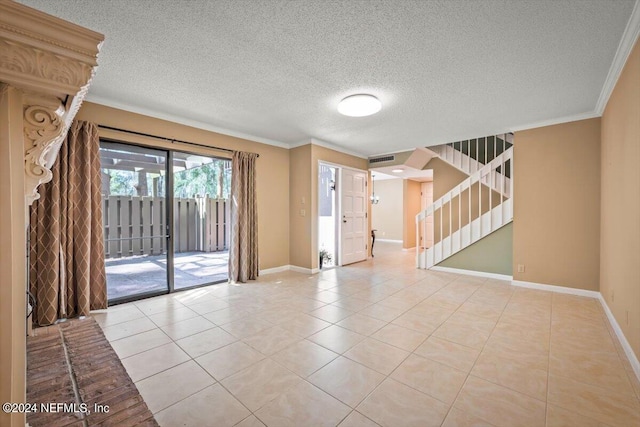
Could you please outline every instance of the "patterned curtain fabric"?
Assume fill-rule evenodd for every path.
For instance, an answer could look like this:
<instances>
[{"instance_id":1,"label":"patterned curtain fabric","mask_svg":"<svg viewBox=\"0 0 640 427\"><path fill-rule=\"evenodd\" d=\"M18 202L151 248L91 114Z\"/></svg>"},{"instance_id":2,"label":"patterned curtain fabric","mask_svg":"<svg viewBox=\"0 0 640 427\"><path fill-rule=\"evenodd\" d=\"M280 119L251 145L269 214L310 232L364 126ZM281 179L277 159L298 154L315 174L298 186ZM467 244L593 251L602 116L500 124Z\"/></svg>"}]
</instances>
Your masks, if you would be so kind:
<instances>
[{"instance_id":1,"label":"patterned curtain fabric","mask_svg":"<svg viewBox=\"0 0 640 427\"><path fill-rule=\"evenodd\" d=\"M256 279L259 273L258 258L258 238L256 180L255 169L257 154L241 152L234 152L232 160L231 205L231 243L229 257L229 277L232 282L243 282Z\"/></svg>"},{"instance_id":2,"label":"patterned curtain fabric","mask_svg":"<svg viewBox=\"0 0 640 427\"><path fill-rule=\"evenodd\" d=\"M34 322L40 325L49 325L62 318L69 318L81 315L88 315L90 310L107 308L107 298L102 219L101 184L98 129L95 124L74 120L52 169L53 180L39 187L40 198L31 206L30 221L30 289L36 300Z\"/></svg>"}]
</instances>

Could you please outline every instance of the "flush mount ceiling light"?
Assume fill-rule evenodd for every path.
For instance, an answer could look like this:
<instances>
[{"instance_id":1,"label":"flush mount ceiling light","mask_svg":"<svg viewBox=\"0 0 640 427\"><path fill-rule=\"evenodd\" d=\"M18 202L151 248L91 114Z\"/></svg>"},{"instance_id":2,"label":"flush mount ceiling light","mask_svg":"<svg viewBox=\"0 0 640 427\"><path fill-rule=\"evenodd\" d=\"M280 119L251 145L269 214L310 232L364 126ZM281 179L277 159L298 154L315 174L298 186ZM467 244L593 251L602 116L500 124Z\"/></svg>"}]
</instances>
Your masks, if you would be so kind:
<instances>
[{"instance_id":1,"label":"flush mount ceiling light","mask_svg":"<svg viewBox=\"0 0 640 427\"><path fill-rule=\"evenodd\" d=\"M403 171L403 169L393 169L392 172L395 173L402 173Z\"/></svg>"},{"instance_id":2,"label":"flush mount ceiling light","mask_svg":"<svg viewBox=\"0 0 640 427\"><path fill-rule=\"evenodd\" d=\"M381 110L381 103L375 96L367 94L357 94L345 98L339 103L338 108L339 113L347 116L356 117L362 117L374 114Z\"/></svg>"}]
</instances>

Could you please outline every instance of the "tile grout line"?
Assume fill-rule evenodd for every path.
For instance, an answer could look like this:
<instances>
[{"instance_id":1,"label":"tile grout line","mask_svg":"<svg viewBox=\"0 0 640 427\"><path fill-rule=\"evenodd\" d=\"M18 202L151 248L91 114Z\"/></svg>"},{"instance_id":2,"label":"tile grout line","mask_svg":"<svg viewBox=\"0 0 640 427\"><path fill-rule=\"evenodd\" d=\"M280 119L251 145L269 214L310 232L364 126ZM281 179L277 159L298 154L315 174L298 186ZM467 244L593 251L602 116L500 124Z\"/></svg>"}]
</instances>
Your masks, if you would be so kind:
<instances>
[{"instance_id":1,"label":"tile grout line","mask_svg":"<svg viewBox=\"0 0 640 427\"><path fill-rule=\"evenodd\" d=\"M545 426L547 426L549 417L549 404L550 382L551 358L551 352L552 348L551 346L553 330L553 310L554 302L556 299L555 293L552 293L551 298L550 318L549 323L549 348L547 358L547 384L545 398L546 396L545 405Z\"/></svg>"},{"instance_id":2,"label":"tile grout line","mask_svg":"<svg viewBox=\"0 0 640 427\"><path fill-rule=\"evenodd\" d=\"M410 385L406 384L391 377L396 370L412 355L419 357L423 357L422 356L415 354L415 349L407 355L378 385L361 400L360 400L356 406L357 407L376 391L385 381L389 379L393 381L396 381L405 386L412 389L421 394L423 394L443 404L448 406L449 408L443 419L441 425L445 421L448 414L453 406L453 403L450 404L441 400ZM483 286L481 285L472 293L443 321L440 324L434 331L432 331L418 347L428 340L439 327L443 324L455 314L462 305L476 292ZM411 310L414 307L427 299L432 295L445 288L456 280L452 280L437 291L420 301L400 315L399 317ZM380 373L380 372L366 366L356 361L349 359L350 360L374 371ZM434 361L433 362L439 363L441 362ZM424 358L430 360L432 359Z\"/></svg>"},{"instance_id":3,"label":"tile grout line","mask_svg":"<svg viewBox=\"0 0 640 427\"><path fill-rule=\"evenodd\" d=\"M393 344L388 343L373 337L372 336L382 329L389 325L398 318L403 315L415 308L419 304L432 296L439 291L445 288L456 280L455 277L446 284L433 293L428 296L421 299L415 304L408 308L407 308L400 314L389 321L378 319L372 316L365 314L360 313L367 308L384 301L387 298L389 298L413 286L417 283L425 279L422 279L412 282L412 284L406 284L401 288L396 289L394 293L388 295L383 299L376 302L372 303L367 306L362 308L361 310L355 311L346 318L356 315L354 314L360 314L367 317L385 322L385 324L371 333L372 334L361 334L363 337L363 339L353 346L338 355L337 357L343 356L347 359L352 360L344 354L361 343L368 338L370 338L377 342L389 345L400 350L407 351L408 355L402 359L402 360L387 376L386 374L384 378L379 385L375 387L373 391L365 396L356 406L356 407L369 397L373 392L379 388L380 384L385 381L392 376L395 371L404 363L408 357L415 354L416 349L423 345L426 341L432 337L434 333L456 313L464 313L461 310L463 305L475 294L481 289L485 283L481 285L460 304L444 321L440 323L436 329L428 334L414 350L408 351L402 348L398 347ZM551 341L551 330L553 326L553 311L554 299L552 296L551 302L551 306L550 313L551 317L549 323L550 330L549 341L549 350L547 356L548 367L547 372L547 389L545 405L545 414L548 414L549 406L548 399L549 401L549 386L550 368L549 370L550 363ZM477 364L479 357L485 349L488 342L488 338L484 343L481 350L479 351L478 356L474 362L472 366L470 371L466 374L465 381L453 401L449 406L449 410L445 416L443 422L450 413L454 406L460 395L462 390L468 382L469 378L471 377L471 373ZM489 334L489 338L491 337L500 321L504 318L505 309L508 305L513 299L515 294L512 292L506 305L502 309L498 318L498 319L491 330ZM251 316L255 315L259 316L260 312L264 310L271 310L272 302L275 303L278 301L271 299L263 305L261 309L257 309L251 312ZM328 364L335 360L335 358L331 361L317 369L309 375L305 377L294 372L293 373L296 377L308 383L314 387L320 388L309 382L308 377L324 367ZM286 366L282 365L277 361L271 358L276 354L287 349L296 344L297 343L292 343L289 345L284 347L277 352L270 356L264 357L271 360L281 366L288 371L290 371ZM342 326L338 325L338 323L346 319L341 319L336 322L328 322L331 324L326 326L327 328L334 325L345 329L355 333L360 334L356 331L352 331L349 329ZM179 338L182 339L209 330L219 326L221 330L227 332L222 327L214 322L213 321L214 327L201 331L197 332L194 334ZM295 342L307 341L317 345L319 345L307 339L308 337L301 336L293 332L291 333L301 339ZM130 335L129 337L139 335L145 332L149 332L156 329L160 329L166 336L166 332L156 325L156 326L153 330L145 331ZM513 391L528 397L532 397L527 394L498 384L497 385ZM343 422L347 418L354 412L358 412L356 408L351 408L351 411L339 422ZM212 352L228 346L234 343L228 343L224 346L218 348L199 356L203 356ZM353 297L350 295L346 295L335 301L337 302ZM304 315L310 316L314 317L316 316L310 315L308 311L300 311L299 314ZM176 344L183 352L184 350L177 343L173 338L169 337L172 343ZM293 292L288 298L297 298L301 296ZM412 389L416 390L420 393L432 397L427 393L425 393L410 386L406 386ZM239 400L231 393L221 384L221 387L237 400ZM272 324L269 328L281 326L281 324ZM619 350L616 346L616 353L620 358ZM446 338L438 338L445 341L452 342ZM200 368L205 369L197 361L196 363ZM245 342L241 339L233 342L235 343L240 342ZM193 360L195 363L195 359L189 355L189 360ZM349 311L353 311L342 307L338 307ZM193 395L192 393L191 395L179 401L180 402L185 399ZM324 391L325 390L319 389L321 390L331 396L331 394ZM249 412L255 416L255 412L250 411ZM380 285L379 284L375 285L372 285L371 288ZM199 317L203 317L205 316L198 313ZM411 331L415 331L410 328L405 328ZM609 335L611 334L611 330L608 328ZM357 360L352 362L360 364ZM214 378L213 378L217 383L221 383ZM179 366L187 361L184 362L175 366ZM287 293L284 289L282 293ZM314 334L324 329L314 332ZM273 401L270 401L264 405L266 405ZM394 279L388 279L389 282ZM399 327L403 327L404 326L395 325ZM241 405L246 408L245 404ZM149 316L145 314L145 318ZM123 339L128 337L124 337L119 339ZM491 380L487 382L493 383ZM460 370L454 367L451 368ZM383 308L387 306L382 305ZM319 346L325 348L325 347L321 345ZM424 356L417 355L417 356L424 357ZM628 371L627 373L625 369L625 371L628 376ZM364 414L363 416L368 419ZM235 373L230 376L237 374ZM333 352L330 348L329 350ZM365 364L364 366L368 368ZM336 399L339 401L341 399ZM369 300L365 300L369 302ZM455 343L459 345L461 344ZM430 360L432 359L426 358ZM259 363L259 361L255 363ZM254 364L249 366L253 366ZM215 383L211 385L215 385ZM407 384L401 383L405 385ZM278 397L276 396L274 399ZM436 400L440 400L436 398ZM175 404L179 402L173 403ZM265 406L263 405L261 408ZM327 304L323 305L326 306ZM247 417L243 418L246 419Z\"/></svg>"},{"instance_id":4,"label":"tile grout line","mask_svg":"<svg viewBox=\"0 0 640 427\"><path fill-rule=\"evenodd\" d=\"M544 402L543 401L522 391L517 390L505 385L497 383L491 380L476 376L476 378L478 378L482 380L498 386L504 388L505 388L511 391L529 398L536 400L540 402ZM484 351L484 346L483 349ZM475 367L475 362L474 365Z\"/></svg>"},{"instance_id":5,"label":"tile grout line","mask_svg":"<svg viewBox=\"0 0 640 427\"><path fill-rule=\"evenodd\" d=\"M632 367L628 370L626 364L631 364L623 349L619 339L613 328L609 319L606 314L601 302L599 300L598 309L601 315L601 319L605 326L609 335L614 342L614 346L618 357L623 369L625 372L635 396L640 404L640 388L634 386L634 382L640 384L640 379L635 374Z\"/></svg>"},{"instance_id":6,"label":"tile grout line","mask_svg":"<svg viewBox=\"0 0 640 427\"><path fill-rule=\"evenodd\" d=\"M344 357L348 360L350 360L355 363L380 374L385 375L356 361L351 359L344 355L347 351L356 346L365 339L370 337L369 336L363 335L365 338L354 345L350 347L343 352L342 353L338 353L319 344L309 340L308 341L320 346L339 355L338 357L331 360L321 367L317 369L311 374L305 378L300 377L304 381L308 382L312 386L317 388L335 399L340 402L344 404L353 410L350 413L357 410L356 409L332 394L326 391L312 383L307 379L312 375L329 364L336 360L340 357ZM384 379L370 392L366 395L357 403L356 407L369 397L374 391L378 389L381 384L388 378L390 377L391 373L388 375L386 375ZM337 323L345 319L341 319L336 322L332 323L332 326L337 326L349 331L349 329L341 327ZM406 310L398 316L396 318L400 316L408 311L416 305L420 303L422 300L411 307ZM400 364L401 364L413 353L409 352L409 353L403 360ZM338 424L339 424L345 420L343 418ZM356 312L351 315L357 314L359 312ZM391 323L392 322L387 322L387 325ZM370 419L366 415L365 418ZM350 331L356 333L358 332L352 331ZM254 413L254 416L258 417ZM349 317L351 316L347 316L347 318ZM395 369L391 372L395 371ZM277 361L274 362L278 363ZM325 319L320 319L323 320ZM363 334L358 334L361 335Z\"/></svg>"},{"instance_id":7,"label":"tile grout line","mask_svg":"<svg viewBox=\"0 0 640 427\"><path fill-rule=\"evenodd\" d=\"M459 397L462 391L472 375L472 372L476 364L493 333L504 313L504 311L513 297L515 291L512 291L507 302L501 311L500 315L487 339L480 350L476 358L467 375L463 384L456 395L456 396L451 404L443 422L444 422L454 408L455 404ZM476 417L478 415L472 414ZM477 417L479 418L485 420L481 417Z\"/></svg>"}]
</instances>

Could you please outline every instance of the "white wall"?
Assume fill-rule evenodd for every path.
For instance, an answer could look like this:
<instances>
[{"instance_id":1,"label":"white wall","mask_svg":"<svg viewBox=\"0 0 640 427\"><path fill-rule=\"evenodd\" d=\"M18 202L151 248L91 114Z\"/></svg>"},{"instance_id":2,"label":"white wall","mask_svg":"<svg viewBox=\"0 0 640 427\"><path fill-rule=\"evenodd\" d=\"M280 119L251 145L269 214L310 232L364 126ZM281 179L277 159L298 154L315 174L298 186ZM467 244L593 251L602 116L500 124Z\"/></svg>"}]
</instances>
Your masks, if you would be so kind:
<instances>
[{"instance_id":1,"label":"white wall","mask_svg":"<svg viewBox=\"0 0 640 427\"><path fill-rule=\"evenodd\" d=\"M401 241L403 238L403 183L402 179L391 179L387 180L375 181L375 193L380 199L380 203L372 205L372 229L376 229L376 239L396 240Z\"/></svg>"}]
</instances>

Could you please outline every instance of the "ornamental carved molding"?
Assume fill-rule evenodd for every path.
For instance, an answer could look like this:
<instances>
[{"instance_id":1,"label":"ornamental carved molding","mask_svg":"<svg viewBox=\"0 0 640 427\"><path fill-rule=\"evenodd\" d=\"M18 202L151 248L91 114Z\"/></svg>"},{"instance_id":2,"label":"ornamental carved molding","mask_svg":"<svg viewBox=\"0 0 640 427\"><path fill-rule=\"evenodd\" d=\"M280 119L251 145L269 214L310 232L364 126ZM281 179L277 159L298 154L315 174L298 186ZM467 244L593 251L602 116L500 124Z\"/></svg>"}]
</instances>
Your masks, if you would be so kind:
<instances>
[{"instance_id":1,"label":"ornamental carved molding","mask_svg":"<svg viewBox=\"0 0 640 427\"><path fill-rule=\"evenodd\" d=\"M71 123L87 93L97 66L97 57L104 36L95 32L20 4L0 0L0 83L5 83L21 90L23 103L22 107L25 183L25 197L29 205L40 197L37 191L39 185L52 179L51 169Z\"/></svg>"},{"instance_id":2,"label":"ornamental carved molding","mask_svg":"<svg viewBox=\"0 0 640 427\"><path fill-rule=\"evenodd\" d=\"M68 130L64 117L66 112L59 99L53 96L45 97L31 94L24 97L23 114L25 157L25 195L28 206L40 197L37 191L38 185L51 181L52 177L51 167Z\"/></svg>"},{"instance_id":3,"label":"ornamental carved molding","mask_svg":"<svg viewBox=\"0 0 640 427\"><path fill-rule=\"evenodd\" d=\"M89 64L41 50L35 47L18 43L4 39L0 39L0 80L16 86L48 93L68 94L77 92L79 88L85 86L91 77L94 67Z\"/></svg>"},{"instance_id":4,"label":"ornamental carved molding","mask_svg":"<svg viewBox=\"0 0 640 427\"><path fill-rule=\"evenodd\" d=\"M37 190L39 185L51 181L52 177L51 169L73 119L78 111L87 93L95 71L92 70L90 81L73 97L69 97L66 106L58 97L26 92L23 96L23 124L25 159L25 198L29 206L41 196Z\"/></svg>"}]
</instances>

